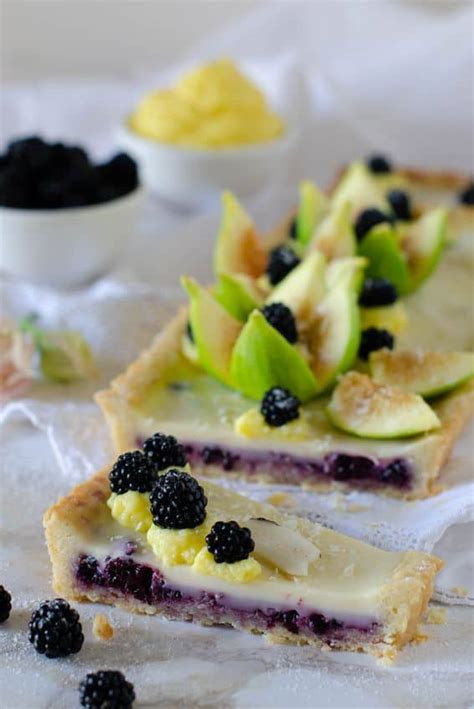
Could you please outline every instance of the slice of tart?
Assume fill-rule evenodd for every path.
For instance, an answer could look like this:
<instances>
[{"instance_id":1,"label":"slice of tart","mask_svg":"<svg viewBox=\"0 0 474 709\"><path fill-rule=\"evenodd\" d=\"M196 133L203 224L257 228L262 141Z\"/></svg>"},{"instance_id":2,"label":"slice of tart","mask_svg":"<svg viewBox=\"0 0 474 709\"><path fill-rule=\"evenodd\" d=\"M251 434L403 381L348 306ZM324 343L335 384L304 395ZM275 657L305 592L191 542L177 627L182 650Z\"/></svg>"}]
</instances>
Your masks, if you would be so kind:
<instances>
[{"instance_id":1,"label":"slice of tart","mask_svg":"<svg viewBox=\"0 0 474 709\"><path fill-rule=\"evenodd\" d=\"M234 222L225 212L217 244L216 264L225 263L228 273L216 273L217 284L205 289L190 278L182 279L191 305L179 314L129 368L95 396L107 420L118 452L138 446L156 429L164 428L184 442L189 461L201 475L239 476L261 482L295 484L325 491L334 487L359 488L410 498L434 494L441 469L474 408L472 370L450 387L438 386L444 394L425 403L396 391L384 396L383 417L376 437L373 426L351 418L351 426L340 424L347 417L339 410L337 417L328 415L332 392L342 374L352 370L366 375L369 355L386 347L413 353L445 351L461 356L473 348L472 287L474 268L474 240L469 232L460 234L456 241L446 246L446 209L437 208L410 215L408 219L383 218L382 222L355 214L348 197L363 205L364 194L381 195L379 205L388 210L383 190L366 173L361 196L357 182L340 201L326 198L310 183L303 183L296 227L267 243L266 271L258 275L251 263L246 265L249 232L254 243L259 238L250 219L240 209ZM264 399L274 388L286 390L286 399L273 404L286 412L280 416L264 415ZM363 411L372 394L381 390L365 379L355 409ZM398 425L405 415L414 423L408 429ZM440 380L450 379L447 372L439 372Z\"/></svg>"},{"instance_id":2,"label":"slice of tart","mask_svg":"<svg viewBox=\"0 0 474 709\"><path fill-rule=\"evenodd\" d=\"M182 449L171 437L158 434L144 443L147 455L137 451L120 456L112 469L102 470L47 510L44 521L49 552L52 561L54 590L66 598L114 604L139 613L156 614L172 620L190 620L205 625L224 624L265 636L272 641L367 652L388 657L416 636L417 627L432 593L434 575L443 566L438 558L414 550L398 553L383 551L308 521L291 516L203 480L198 481L182 468L174 467L158 472L160 465L182 460Z\"/></svg>"}]
</instances>

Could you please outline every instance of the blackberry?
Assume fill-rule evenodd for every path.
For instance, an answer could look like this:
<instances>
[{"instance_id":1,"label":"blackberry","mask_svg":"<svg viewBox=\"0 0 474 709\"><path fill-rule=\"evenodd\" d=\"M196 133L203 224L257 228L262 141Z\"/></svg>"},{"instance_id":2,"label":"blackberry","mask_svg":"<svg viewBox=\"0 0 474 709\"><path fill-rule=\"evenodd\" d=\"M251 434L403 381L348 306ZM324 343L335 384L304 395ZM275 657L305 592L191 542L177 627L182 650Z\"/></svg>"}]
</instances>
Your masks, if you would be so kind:
<instances>
[{"instance_id":1,"label":"blackberry","mask_svg":"<svg viewBox=\"0 0 474 709\"><path fill-rule=\"evenodd\" d=\"M363 360L367 361L371 352L376 351L383 348L387 348L391 350L394 348L395 340L393 335L385 329L371 327L362 331L358 355Z\"/></svg>"},{"instance_id":2,"label":"blackberry","mask_svg":"<svg viewBox=\"0 0 474 709\"><path fill-rule=\"evenodd\" d=\"M407 463L402 459L395 459L384 468L380 474L379 478L381 482L399 487L403 487L408 483L410 475Z\"/></svg>"},{"instance_id":3,"label":"blackberry","mask_svg":"<svg viewBox=\"0 0 474 709\"><path fill-rule=\"evenodd\" d=\"M11 609L12 608L11 601L11 596L9 592L0 584L0 623L4 622L9 618Z\"/></svg>"},{"instance_id":4,"label":"blackberry","mask_svg":"<svg viewBox=\"0 0 474 709\"><path fill-rule=\"evenodd\" d=\"M157 470L164 470L172 466L183 467L187 462L185 451L184 447L180 444L174 436L164 434L157 431L152 437L145 440L143 444L143 449L146 455Z\"/></svg>"},{"instance_id":5,"label":"blackberry","mask_svg":"<svg viewBox=\"0 0 474 709\"><path fill-rule=\"evenodd\" d=\"M71 607L68 602L62 599L56 599L51 601L45 601L33 612L29 625L29 640L34 646L37 652L49 658L63 657L79 652L83 644L84 638L79 616L76 610Z\"/></svg>"},{"instance_id":6,"label":"blackberry","mask_svg":"<svg viewBox=\"0 0 474 709\"><path fill-rule=\"evenodd\" d=\"M159 476L153 486L150 496L150 507L154 524L160 527L168 529L185 529L198 527L204 521L206 514L205 509L207 504L207 500L203 489L195 479L187 473L172 469L163 475Z\"/></svg>"},{"instance_id":7,"label":"blackberry","mask_svg":"<svg viewBox=\"0 0 474 709\"><path fill-rule=\"evenodd\" d=\"M375 464L368 458L361 456L353 456L345 454L337 454L333 461L332 468L334 479L338 481L357 480L369 479L373 476L375 469Z\"/></svg>"},{"instance_id":8,"label":"blackberry","mask_svg":"<svg viewBox=\"0 0 474 709\"><path fill-rule=\"evenodd\" d=\"M298 336L295 319L291 310L284 303L271 303L264 306L261 311L268 323L278 331L286 340L292 344L296 342L298 338Z\"/></svg>"},{"instance_id":9,"label":"blackberry","mask_svg":"<svg viewBox=\"0 0 474 709\"><path fill-rule=\"evenodd\" d=\"M407 192L397 189L393 189L387 195L387 199L390 205L396 219L408 221L411 217L412 213L411 199Z\"/></svg>"},{"instance_id":10,"label":"blackberry","mask_svg":"<svg viewBox=\"0 0 474 709\"><path fill-rule=\"evenodd\" d=\"M395 303L398 297L398 293L394 285L387 279L379 277L367 278L364 283L359 299L359 304L365 307L374 307L390 305Z\"/></svg>"},{"instance_id":11,"label":"blackberry","mask_svg":"<svg viewBox=\"0 0 474 709\"><path fill-rule=\"evenodd\" d=\"M106 670L102 670L97 672L87 674L84 680L82 680L79 686L80 704L88 709L128 709L132 706L135 699L134 685L127 681L125 677L120 671Z\"/></svg>"},{"instance_id":12,"label":"blackberry","mask_svg":"<svg viewBox=\"0 0 474 709\"><path fill-rule=\"evenodd\" d=\"M280 623L285 627L285 629L294 634L298 634L299 632L298 623L299 615L298 611L294 610L290 610L288 611L281 611L274 614L273 619L275 622Z\"/></svg>"},{"instance_id":13,"label":"blackberry","mask_svg":"<svg viewBox=\"0 0 474 709\"><path fill-rule=\"evenodd\" d=\"M293 250L293 249L286 245L282 245L275 248L271 251L266 270L269 280L272 285L276 285L278 283L292 270L300 263L300 259Z\"/></svg>"},{"instance_id":14,"label":"blackberry","mask_svg":"<svg viewBox=\"0 0 474 709\"><path fill-rule=\"evenodd\" d=\"M266 392L262 400L260 411L267 424L273 427L279 427L299 417L299 409L300 403L299 399L283 387L275 386Z\"/></svg>"},{"instance_id":15,"label":"blackberry","mask_svg":"<svg viewBox=\"0 0 474 709\"><path fill-rule=\"evenodd\" d=\"M123 494L130 490L141 492L147 492L151 490L155 478L152 466L149 459L140 451L132 451L120 455L114 465L109 475L110 487L111 491L119 494Z\"/></svg>"},{"instance_id":16,"label":"blackberry","mask_svg":"<svg viewBox=\"0 0 474 709\"><path fill-rule=\"evenodd\" d=\"M210 532L206 537L207 548L213 556L216 563L233 563L247 559L249 555L254 549L255 545L249 529L245 527L241 527L237 522L233 521L226 522L218 521L212 527Z\"/></svg>"},{"instance_id":17,"label":"blackberry","mask_svg":"<svg viewBox=\"0 0 474 709\"><path fill-rule=\"evenodd\" d=\"M392 218L377 208L368 208L360 213L354 225L356 236L358 241L361 241L366 234L375 226L382 223L392 223Z\"/></svg>"},{"instance_id":18,"label":"blackberry","mask_svg":"<svg viewBox=\"0 0 474 709\"><path fill-rule=\"evenodd\" d=\"M382 155L376 155L378 154L367 157L366 164L370 171L375 174L384 174L389 173L393 171L393 167L389 159Z\"/></svg>"},{"instance_id":19,"label":"blackberry","mask_svg":"<svg viewBox=\"0 0 474 709\"><path fill-rule=\"evenodd\" d=\"M459 202L466 205L470 206L474 206L474 182L471 182L459 195Z\"/></svg>"}]
</instances>

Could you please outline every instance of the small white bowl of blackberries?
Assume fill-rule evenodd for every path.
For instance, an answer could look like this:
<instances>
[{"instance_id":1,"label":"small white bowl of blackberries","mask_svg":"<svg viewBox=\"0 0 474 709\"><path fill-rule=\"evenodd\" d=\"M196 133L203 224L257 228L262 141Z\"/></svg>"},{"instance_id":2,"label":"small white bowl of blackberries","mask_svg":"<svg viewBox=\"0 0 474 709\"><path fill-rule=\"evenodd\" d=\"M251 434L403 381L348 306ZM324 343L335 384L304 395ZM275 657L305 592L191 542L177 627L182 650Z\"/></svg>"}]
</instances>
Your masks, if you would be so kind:
<instances>
[{"instance_id":1,"label":"small white bowl of blackberries","mask_svg":"<svg viewBox=\"0 0 474 709\"><path fill-rule=\"evenodd\" d=\"M143 194L135 161L125 153L118 153L105 162L94 163L83 147L56 142L47 142L36 135L11 141L0 158L0 271L22 279L54 287L65 288L83 285L106 273L114 266L127 238L133 231L142 206Z\"/></svg>"}]
</instances>

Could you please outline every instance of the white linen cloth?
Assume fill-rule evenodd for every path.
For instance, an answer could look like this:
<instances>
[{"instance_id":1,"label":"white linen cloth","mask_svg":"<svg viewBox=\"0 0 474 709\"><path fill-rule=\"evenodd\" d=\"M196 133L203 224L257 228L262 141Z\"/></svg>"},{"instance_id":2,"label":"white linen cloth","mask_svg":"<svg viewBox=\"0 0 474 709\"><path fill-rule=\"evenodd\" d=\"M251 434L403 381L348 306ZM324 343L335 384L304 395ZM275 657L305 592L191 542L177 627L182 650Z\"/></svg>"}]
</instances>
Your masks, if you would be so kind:
<instances>
[{"instance_id":1,"label":"white linen cloth","mask_svg":"<svg viewBox=\"0 0 474 709\"><path fill-rule=\"evenodd\" d=\"M24 398L5 406L0 416L3 451L0 504L0 576L9 579L20 613L12 621L14 633L0 631L0 683L9 690L3 697L6 706L29 707L34 686L34 706L62 707L73 704L76 684L89 669L107 665L124 669L139 689L140 702L150 706L330 706L419 707L467 706L473 692L469 679L473 667L468 608L449 608L447 626L429 626L430 642L408 648L392 671L375 667L370 659L341 654L325 657L303 648L267 648L259 641L240 634L132 618L117 609L110 612L117 635L110 646L99 646L88 630L96 609L81 607L81 617L88 623L86 647L74 661L50 662L36 656L25 640L25 625L34 603L50 594L48 566L39 519L49 503L112 456L106 426L90 396L132 360L173 312L175 303L183 297L176 283L183 269L206 282L210 277L210 256L218 220L217 213L195 217L169 212L157 201L150 200L137 233L133 234L118 270L88 288L66 295L3 278L0 284L3 311L19 318L35 309L46 326L76 328L86 336L97 356L100 372L98 381L66 387L36 383ZM279 103L292 110L304 134L303 150L271 189L248 205L263 229L276 222L295 198L297 178L308 175L327 185L338 165L375 149L391 154L397 162L472 170L472 67L471 34L473 7L470 3L366 2L269 2L238 24L192 51L192 60L225 54L240 59ZM474 526L473 442L472 429L464 434L441 478L447 489L435 498L407 503L365 493L319 495L290 489L295 505L291 510L388 549L415 547L440 554L447 563L436 584L436 598L452 604L474 604L474 562L472 553ZM141 73L133 84L119 81L51 82L5 87L0 97L2 138L32 132L86 143L101 158L113 150L115 124L147 87L167 81L182 65L159 75ZM233 482L236 487L262 500L272 489ZM38 433L26 432L18 421L26 418L48 437L54 459ZM218 673L213 662L220 657Z\"/></svg>"}]
</instances>

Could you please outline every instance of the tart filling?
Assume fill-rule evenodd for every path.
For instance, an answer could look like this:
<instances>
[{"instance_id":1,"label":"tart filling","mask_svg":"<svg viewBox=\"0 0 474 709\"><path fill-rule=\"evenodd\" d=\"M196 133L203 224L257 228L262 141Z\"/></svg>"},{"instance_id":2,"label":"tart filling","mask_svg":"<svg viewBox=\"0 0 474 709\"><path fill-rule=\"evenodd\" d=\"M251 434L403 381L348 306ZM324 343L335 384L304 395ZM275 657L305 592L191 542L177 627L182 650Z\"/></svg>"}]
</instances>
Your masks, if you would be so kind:
<instances>
[{"instance_id":1,"label":"tart filling","mask_svg":"<svg viewBox=\"0 0 474 709\"><path fill-rule=\"evenodd\" d=\"M155 470L150 493L125 488L139 487L142 470L121 455L110 475L112 495L109 488L109 470L103 470L52 507L45 515L46 538L53 566L54 590L68 597L123 605L131 610L207 624L225 624L265 635L274 640L387 654L411 640L432 592L433 577L442 564L437 558L420 552L385 552L311 522L288 515L205 481L198 482L182 469ZM143 511L137 518L130 514L140 508L136 495L149 500L148 518ZM122 509L117 510L116 499L123 497Z\"/></svg>"},{"instance_id":2,"label":"tart filling","mask_svg":"<svg viewBox=\"0 0 474 709\"><path fill-rule=\"evenodd\" d=\"M251 220L232 195L224 195L224 214L215 252L216 284L207 290L186 276L182 283L189 297L189 311L180 315L139 359L105 391L97 395L119 450L138 444L160 426L186 442L189 459L205 474L239 475L263 481L302 484L320 489L337 485L366 488L407 497L424 496L435 491L435 481L461 429L472 413L474 400L469 350L474 342L470 304L473 263L472 234L460 233L448 245L447 212L444 208L425 208L406 192L411 180L378 157L367 164L353 163L328 199L310 181L302 184L298 211L293 225L264 243ZM399 375L382 380L370 357L385 353L394 355ZM406 364L424 358L436 371L427 387L422 366L409 378ZM450 370L453 361L463 364L455 375Z\"/></svg>"}]
</instances>

